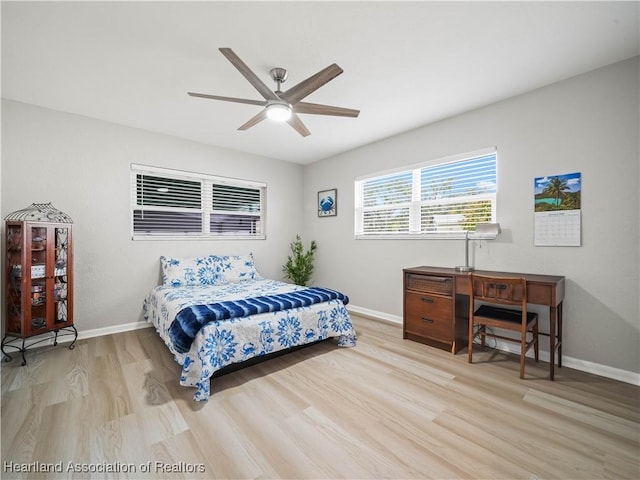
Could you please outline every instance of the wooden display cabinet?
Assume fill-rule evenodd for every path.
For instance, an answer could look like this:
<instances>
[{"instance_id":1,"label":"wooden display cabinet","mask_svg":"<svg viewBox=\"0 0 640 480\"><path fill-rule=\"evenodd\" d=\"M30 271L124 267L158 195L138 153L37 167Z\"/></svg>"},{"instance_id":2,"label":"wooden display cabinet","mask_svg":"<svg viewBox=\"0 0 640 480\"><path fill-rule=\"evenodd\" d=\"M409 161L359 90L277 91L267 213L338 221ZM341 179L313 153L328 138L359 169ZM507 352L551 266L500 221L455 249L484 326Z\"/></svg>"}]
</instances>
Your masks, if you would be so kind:
<instances>
[{"instance_id":1,"label":"wooden display cabinet","mask_svg":"<svg viewBox=\"0 0 640 480\"><path fill-rule=\"evenodd\" d=\"M22 365L26 364L25 352L28 347L53 339L53 344L57 345L58 335L74 335L73 341L68 348L73 349L78 336L73 320L73 227L71 219L65 214L55 209L49 204L34 204L27 208L6 216L6 297L5 333L1 346L4 362L12 359L5 349L15 349L22 354ZM51 335L26 343L27 339L47 333Z\"/></svg>"}]
</instances>

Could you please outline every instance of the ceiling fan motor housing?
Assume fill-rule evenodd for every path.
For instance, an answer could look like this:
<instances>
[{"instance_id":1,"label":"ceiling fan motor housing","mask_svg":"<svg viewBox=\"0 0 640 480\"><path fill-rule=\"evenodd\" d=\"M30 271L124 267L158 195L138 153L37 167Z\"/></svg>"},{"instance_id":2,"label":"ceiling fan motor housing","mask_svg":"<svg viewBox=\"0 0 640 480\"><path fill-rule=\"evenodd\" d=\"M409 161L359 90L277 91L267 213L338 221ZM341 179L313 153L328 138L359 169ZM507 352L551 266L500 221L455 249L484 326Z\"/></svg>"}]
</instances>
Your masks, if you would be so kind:
<instances>
[{"instance_id":1,"label":"ceiling fan motor housing","mask_svg":"<svg viewBox=\"0 0 640 480\"><path fill-rule=\"evenodd\" d=\"M270 74L273 80L279 84L283 83L286 81L288 73L286 69L278 67L270 69Z\"/></svg>"}]
</instances>

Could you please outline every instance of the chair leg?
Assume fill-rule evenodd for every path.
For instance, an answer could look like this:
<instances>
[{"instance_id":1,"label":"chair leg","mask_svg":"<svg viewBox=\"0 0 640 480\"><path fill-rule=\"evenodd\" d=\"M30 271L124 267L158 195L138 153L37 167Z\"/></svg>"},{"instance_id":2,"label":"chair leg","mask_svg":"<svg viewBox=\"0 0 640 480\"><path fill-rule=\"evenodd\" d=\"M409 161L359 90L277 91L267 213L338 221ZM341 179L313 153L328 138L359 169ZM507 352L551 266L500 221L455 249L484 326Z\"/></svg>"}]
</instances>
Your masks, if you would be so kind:
<instances>
[{"instance_id":1,"label":"chair leg","mask_svg":"<svg viewBox=\"0 0 640 480\"><path fill-rule=\"evenodd\" d=\"M472 319L469 319L469 323L468 344L468 363L472 363L473 345L474 340L473 323Z\"/></svg>"},{"instance_id":2,"label":"chair leg","mask_svg":"<svg viewBox=\"0 0 640 480\"><path fill-rule=\"evenodd\" d=\"M538 327L538 323L537 320L533 327L534 343L534 353L536 364L539 360L539 336Z\"/></svg>"},{"instance_id":3,"label":"chair leg","mask_svg":"<svg viewBox=\"0 0 640 480\"><path fill-rule=\"evenodd\" d=\"M527 332L525 328L521 333L520 364L520 379L524 379L525 360L527 348Z\"/></svg>"}]
</instances>

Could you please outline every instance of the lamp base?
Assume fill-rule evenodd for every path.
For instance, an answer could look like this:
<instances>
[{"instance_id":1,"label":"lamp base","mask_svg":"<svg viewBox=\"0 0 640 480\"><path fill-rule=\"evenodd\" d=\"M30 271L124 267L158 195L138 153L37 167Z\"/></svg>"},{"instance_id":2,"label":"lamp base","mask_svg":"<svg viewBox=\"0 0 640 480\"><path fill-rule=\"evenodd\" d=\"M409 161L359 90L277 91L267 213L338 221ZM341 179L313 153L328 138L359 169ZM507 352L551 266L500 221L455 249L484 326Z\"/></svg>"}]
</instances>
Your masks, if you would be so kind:
<instances>
[{"instance_id":1,"label":"lamp base","mask_svg":"<svg viewBox=\"0 0 640 480\"><path fill-rule=\"evenodd\" d=\"M456 271L465 272L470 272L474 270L474 268L470 266L456 266L455 269Z\"/></svg>"}]
</instances>

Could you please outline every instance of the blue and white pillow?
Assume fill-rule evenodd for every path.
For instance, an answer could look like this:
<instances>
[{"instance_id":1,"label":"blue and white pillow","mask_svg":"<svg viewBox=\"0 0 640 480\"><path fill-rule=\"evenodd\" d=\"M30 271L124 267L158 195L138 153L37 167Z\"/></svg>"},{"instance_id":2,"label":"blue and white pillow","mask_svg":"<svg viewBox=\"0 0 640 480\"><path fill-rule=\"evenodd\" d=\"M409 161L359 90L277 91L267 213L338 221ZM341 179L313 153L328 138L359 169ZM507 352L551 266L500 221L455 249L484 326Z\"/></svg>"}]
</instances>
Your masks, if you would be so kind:
<instances>
[{"instance_id":1,"label":"blue and white pillow","mask_svg":"<svg viewBox=\"0 0 640 480\"><path fill-rule=\"evenodd\" d=\"M249 255L236 255L216 256L219 260L220 270L219 272L222 278L224 283L232 283L249 280L255 280L263 278L258 273L256 269L252 253L247 254Z\"/></svg>"},{"instance_id":2,"label":"blue and white pillow","mask_svg":"<svg viewBox=\"0 0 640 480\"><path fill-rule=\"evenodd\" d=\"M222 269L219 261L219 257L212 255L190 258L176 258L161 256L162 277L163 285L177 287L207 286L224 284L225 282L221 274Z\"/></svg>"}]
</instances>

